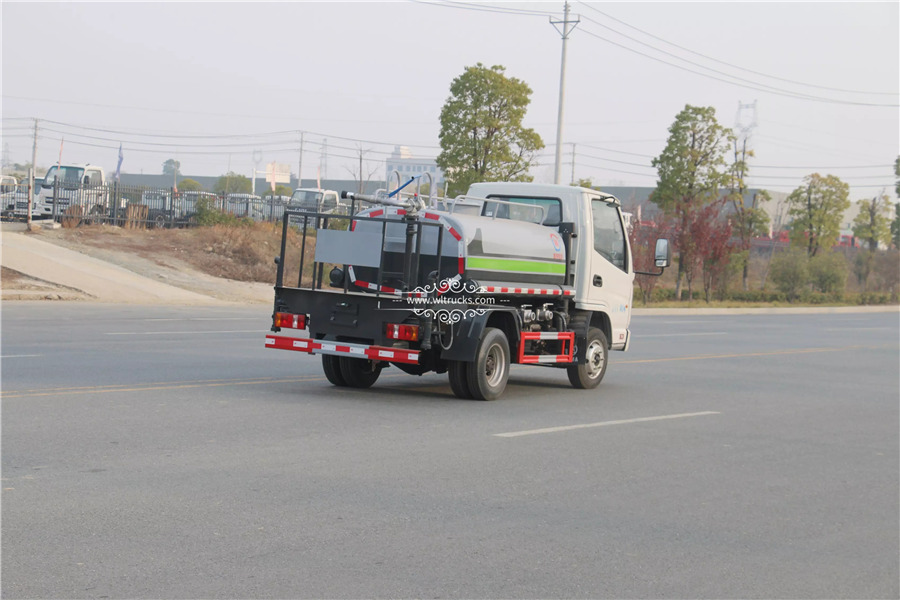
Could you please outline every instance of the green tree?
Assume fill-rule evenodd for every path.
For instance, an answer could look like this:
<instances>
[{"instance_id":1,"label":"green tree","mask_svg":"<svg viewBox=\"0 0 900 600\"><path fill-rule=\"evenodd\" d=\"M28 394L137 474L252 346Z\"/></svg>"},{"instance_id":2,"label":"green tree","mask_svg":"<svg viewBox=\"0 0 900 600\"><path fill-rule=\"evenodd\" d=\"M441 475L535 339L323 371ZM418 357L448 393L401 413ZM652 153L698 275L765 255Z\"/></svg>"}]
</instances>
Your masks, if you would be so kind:
<instances>
[{"instance_id":1,"label":"green tree","mask_svg":"<svg viewBox=\"0 0 900 600\"><path fill-rule=\"evenodd\" d=\"M288 197L292 195L292 190L287 186L280 184L275 186L277 187L272 191L270 185L262 194L262 198L269 198L275 196L288 196Z\"/></svg>"},{"instance_id":2,"label":"green tree","mask_svg":"<svg viewBox=\"0 0 900 600\"><path fill-rule=\"evenodd\" d=\"M202 191L203 187L200 183L193 179L185 178L178 182L178 188L180 192L187 192Z\"/></svg>"},{"instance_id":3,"label":"green tree","mask_svg":"<svg viewBox=\"0 0 900 600\"><path fill-rule=\"evenodd\" d=\"M793 249L775 255L770 263L771 278L778 290L784 293L787 297L788 301L792 302L798 298L804 286L808 285L810 276L809 271L809 259L805 252Z\"/></svg>"},{"instance_id":4,"label":"green tree","mask_svg":"<svg viewBox=\"0 0 900 600\"><path fill-rule=\"evenodd\" d=\"M900 248L900 203L895 203L895 214L894 218L891 223L891 239L893 244L896 248Z\"/></svg>"},{"instance_id":5,"label":"green tree","mask_svg":"<svg viewBox=\"0 0 900 600\"><path fill-rule=\"evenodd\" d=\"M810 278L813 288L824 293L842 293L845 287L849 270L846 259L840 252L823 252L811 258L808 265Z\"/></svg>"},{"instance_id":6,"label":"green tree","mask_svg":"<svg viewBox=\"0 0 900 600\"><path fill-rule=\"evenodd\" d=\"M450 94L441 111L440 118L441 127L439 136L441 151L436 160L448 178L450 197L464 192L471 183L479 181L530 181L529 169L535 164L535 153L544 147L542 139L533 129L525 128L522 124L532 91L522 80L505 76L505 68L501 66L486 67L478 63L453 80L450 87Z\"/></svg>"},{"instance_id":7,"label":"green tree","mask_svg":"<svg viewBox=\"0 0 900 600\"><path fill-rule=\"evenodd\" d=\"M225 175L219 177L213 189L214 192L218 194L244 193L251 194L252 184L248 177L232 172L230 172Z\"/></svg>"},{"instance_id":8,"label":"green tree","mask_svg":"<svg viewBox=\"0 0 900 600\"><path fill-rule=\"evenodd\" d=\"M889 245L891 241L891 216L892 208L888 195L876 196L871 200L862 200L858 201L859 211L853 221L852 228L854 236L859 238L868 245L869 250L874 252L878 247L879 243Z\"/></svg>"},{"instance_id":9,"label":"green tree","mask_svg":"<svg viewBox=\"0 0 900 600\"><path fill-rule=\"evenodd\" d=\"M675 221L675 240L679 255L679 266L676 281L675 299L681 300L682 279L686 271L696 260L696 245L690 233L692 215L719 198L720 190L729 186L731 175L725 158L734 136L730 129L722 127L715 119L715 108L686 105L670 127L667 145L659 156L653 159L652 164L657 170L659 179L651 200Z\"/></svg>"},{"instance_id":10,"label":"green tree","mask_svg":"<svg viewBox=\"0 0 900 600\"><path fill-rule=\"evenodd\" d=\"M844 213L850 206L848 185L835 176L829 175L824 177L816 173L808 176L804 179L805 185L794 190L787 198L788 214L792 219L790 230L791 245L806 248L808 257L813 257L822 249L829 250L837 241L840 234L840 224Z\"/></svg>"},{"instance_id":11,"label":"green tree","mask_svg":"<svg viewBox=\"0 0 900 600\"><path fill-rule=\"evenodd\" d=\"M163 163L162 168L162 173L167 175L171 175L176 177L181 174L180 169L180 162L174 159L168 159Z\"/></svg>"},{"instance_id":12,"label":"green tree","mask_svg":"<svg viewBox=\"0 0 900 600\"><path fill-rule=\"evenodd\" d=\"M900 197L900 157L899 155L895 161L894 169L897 179L895 185L895 193Z\"/></svg>"},{"instance_id":13,"label":"green tree","mask_svg":"<svg viewBox=\"0 0 900 600\"><path fill-rule=\"evenodd\" d=\"M746 138L740 142L735 138L733 147L734 153L734 161L732 165L729 200L733 209L730 219L733 230L740 242L739 247L740 253L737 259L741 262L742 274L742 286L745 291L749 289L749 251L752 237L768 234L769 216L758 204L771 199L767 191L760 191L748 197L746 186L746 181L749 171L748 159L754 156L753 151L746 148Z\"/></svg>"}]
</instances>

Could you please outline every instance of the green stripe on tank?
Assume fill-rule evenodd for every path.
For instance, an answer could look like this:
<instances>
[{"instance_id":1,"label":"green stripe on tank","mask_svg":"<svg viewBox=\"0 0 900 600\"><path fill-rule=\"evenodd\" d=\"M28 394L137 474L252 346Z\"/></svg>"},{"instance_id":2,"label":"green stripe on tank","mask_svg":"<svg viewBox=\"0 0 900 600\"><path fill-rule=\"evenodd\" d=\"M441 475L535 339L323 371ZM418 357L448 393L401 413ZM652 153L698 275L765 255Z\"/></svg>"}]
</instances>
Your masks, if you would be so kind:
<instances>
[{"instance_id":1,"label":"green stripe on tank","mask_svg":"<svg viewBox=\"0 0 900 600\"><path fill-rule=\"evenodd\" d=\"M466 267L478 270L487 270L509 272L519 272L536 273L565 274L565 263L553 263L511 259L499 259L472 257L466 258Z\"/></svg>"}]
</instances>

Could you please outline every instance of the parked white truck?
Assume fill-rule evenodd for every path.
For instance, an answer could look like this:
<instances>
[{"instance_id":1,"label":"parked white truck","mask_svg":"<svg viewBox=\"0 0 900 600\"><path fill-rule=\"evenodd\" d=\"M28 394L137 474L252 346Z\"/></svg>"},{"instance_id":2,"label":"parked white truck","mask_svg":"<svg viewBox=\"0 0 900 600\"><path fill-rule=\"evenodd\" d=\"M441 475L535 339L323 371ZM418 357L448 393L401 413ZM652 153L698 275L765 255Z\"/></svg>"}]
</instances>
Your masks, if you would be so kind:
<instances>
[{"instance_id":1,"label":"parked white truck","mask_svg":"<svg viewBox=\"0 0 900 600\"><path fill-rule=\"evenodd\" d=\"M352 202L365 201L367 208L345 217L315 215L323 221L317 230L307 231L310 214L289 211L284 215L282 247L278 262L272 332L266 338L266 347L321 355L326 378L335 385L364 388L373 385L383 368L391 364L408 373L448 372L452 390L457 397L491 400L500 396L506 387L511 363L543 365L566 369L571 385L582 390L597 387L606 372L609 351L629 349L634 270L620 202L615 197L592 189L567 186L507 182L473 184L466 195L447 202L378 192L374 197L343 193ZM655 263L659 274L671 262L668 240L657 241ZM299 265L291 265L289 240L301 237ZM313 259L307 258L307 238L315 236ZM336 219L348 219L347 227L328 225Z\"/></svg>"},{"instance_id":2,"label":"parked white truck","mask_svg":"<svg viewBox=\"0 0 900 600\"><path fill-rule=\"evenodd\" d=\"M288 203L289 209L310 212L316 212L329 214L336 213L347 212L347 203L342 200L338 192L319 188L297 188L293 193Z\"/></svg>"},{"instance_id":3,"label":"parked white truck","mask_svg":"<svg viewBox=\"0 0 900 600\"><path fill-rule=\"evenodd\" d=\"M46 217L65 215L69 207L80 206L82 215L107 216L109 207L109 196L105 174L102 167L89 164L74 164L70 165L54 165L49 169L41 182L40 187L36 188L34 214ZM22 206L22 215L28 211ZM18 204L15 212L19 213Z\"/></svg>"}]
</instances>

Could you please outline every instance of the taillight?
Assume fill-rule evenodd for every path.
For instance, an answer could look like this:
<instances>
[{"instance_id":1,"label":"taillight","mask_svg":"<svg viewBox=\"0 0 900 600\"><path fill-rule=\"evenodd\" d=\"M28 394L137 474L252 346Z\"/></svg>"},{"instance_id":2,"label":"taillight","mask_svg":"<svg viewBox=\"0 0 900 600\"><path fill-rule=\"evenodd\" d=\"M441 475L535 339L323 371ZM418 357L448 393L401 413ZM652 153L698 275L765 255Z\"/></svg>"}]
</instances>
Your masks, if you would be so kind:
<instances>
[{"instance_id":1,"label":"taillight","mask_svg":"<svg viewBox=\"0 0 900 600\"><path fill-rule=\"evenodd\" d=\"M305 329L306 325L306 320L307 318L305 314L296 314L277 312L274 316L274 326L277 327L282 328Z\"/></svg>"},{"instance_id":2,"label":"taillight","mask_svg":"<svg viewBox=\"0 0 900 600\"><path fill-rule=\"evenodd\" d=\"M419 337L419 327L415 325L397 324L386 324L386 337L392 339L411 341L418 341Z\"/></svg>"}]
</instances>

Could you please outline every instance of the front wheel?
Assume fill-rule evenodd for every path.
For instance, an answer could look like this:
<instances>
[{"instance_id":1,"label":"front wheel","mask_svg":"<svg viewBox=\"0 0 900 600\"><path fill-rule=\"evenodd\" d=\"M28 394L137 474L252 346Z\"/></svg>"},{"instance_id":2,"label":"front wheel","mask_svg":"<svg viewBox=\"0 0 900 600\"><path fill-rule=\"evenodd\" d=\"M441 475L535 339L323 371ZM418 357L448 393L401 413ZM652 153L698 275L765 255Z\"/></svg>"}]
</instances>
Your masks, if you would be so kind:
<instances>
[{"instance_id":1,"label":"front wheel","mask_svg":"<svg viewBox=\"0 0 900 600\"><path fill-rule=\"evenodd\" d=\"M103 205L95 205L90 209L88 218L86 219L87 223L93 225L102 223L105 215L105 211Z\"/></svg>"},{"instance_id":2,"label":"front wheel","mask_svg":"<svg viewBox=\"0 0 900 600\"><path fill-rule=\"evenodd\" d=\"M367 388L372 386L377 380L382 369L382 364L371 360L346 357L339 357L340 371L347 386L358 388Z\"/></svg>"},{"instance_id":3,"label":"front wheel","mask_svg":"<svg viewBox=\"0 0 900 600\"><path fill-rule=\"evenodd\" d=\"M567 367L567 375L573 387L580 389L592 389L598 386L604 376L608 361L608 346L606 337L602 330L595 328L590 328L587 335L585 360L584 364L579 364Z\"/></svg>"},{"instance_id":4,"label":"front wheel","mask_svg":"<svg viewBox=\"0 0 900 600\"><path fill-rule=\"evenodd\" d=\"M505 389L508 379L510 367L510 354L508 340L502 330L495 328L486 328L479 342L475 360L467 365L467 376L470 390L473 398L480 400L493 400L499 397Z\"/></svg>"}]
</instances>

